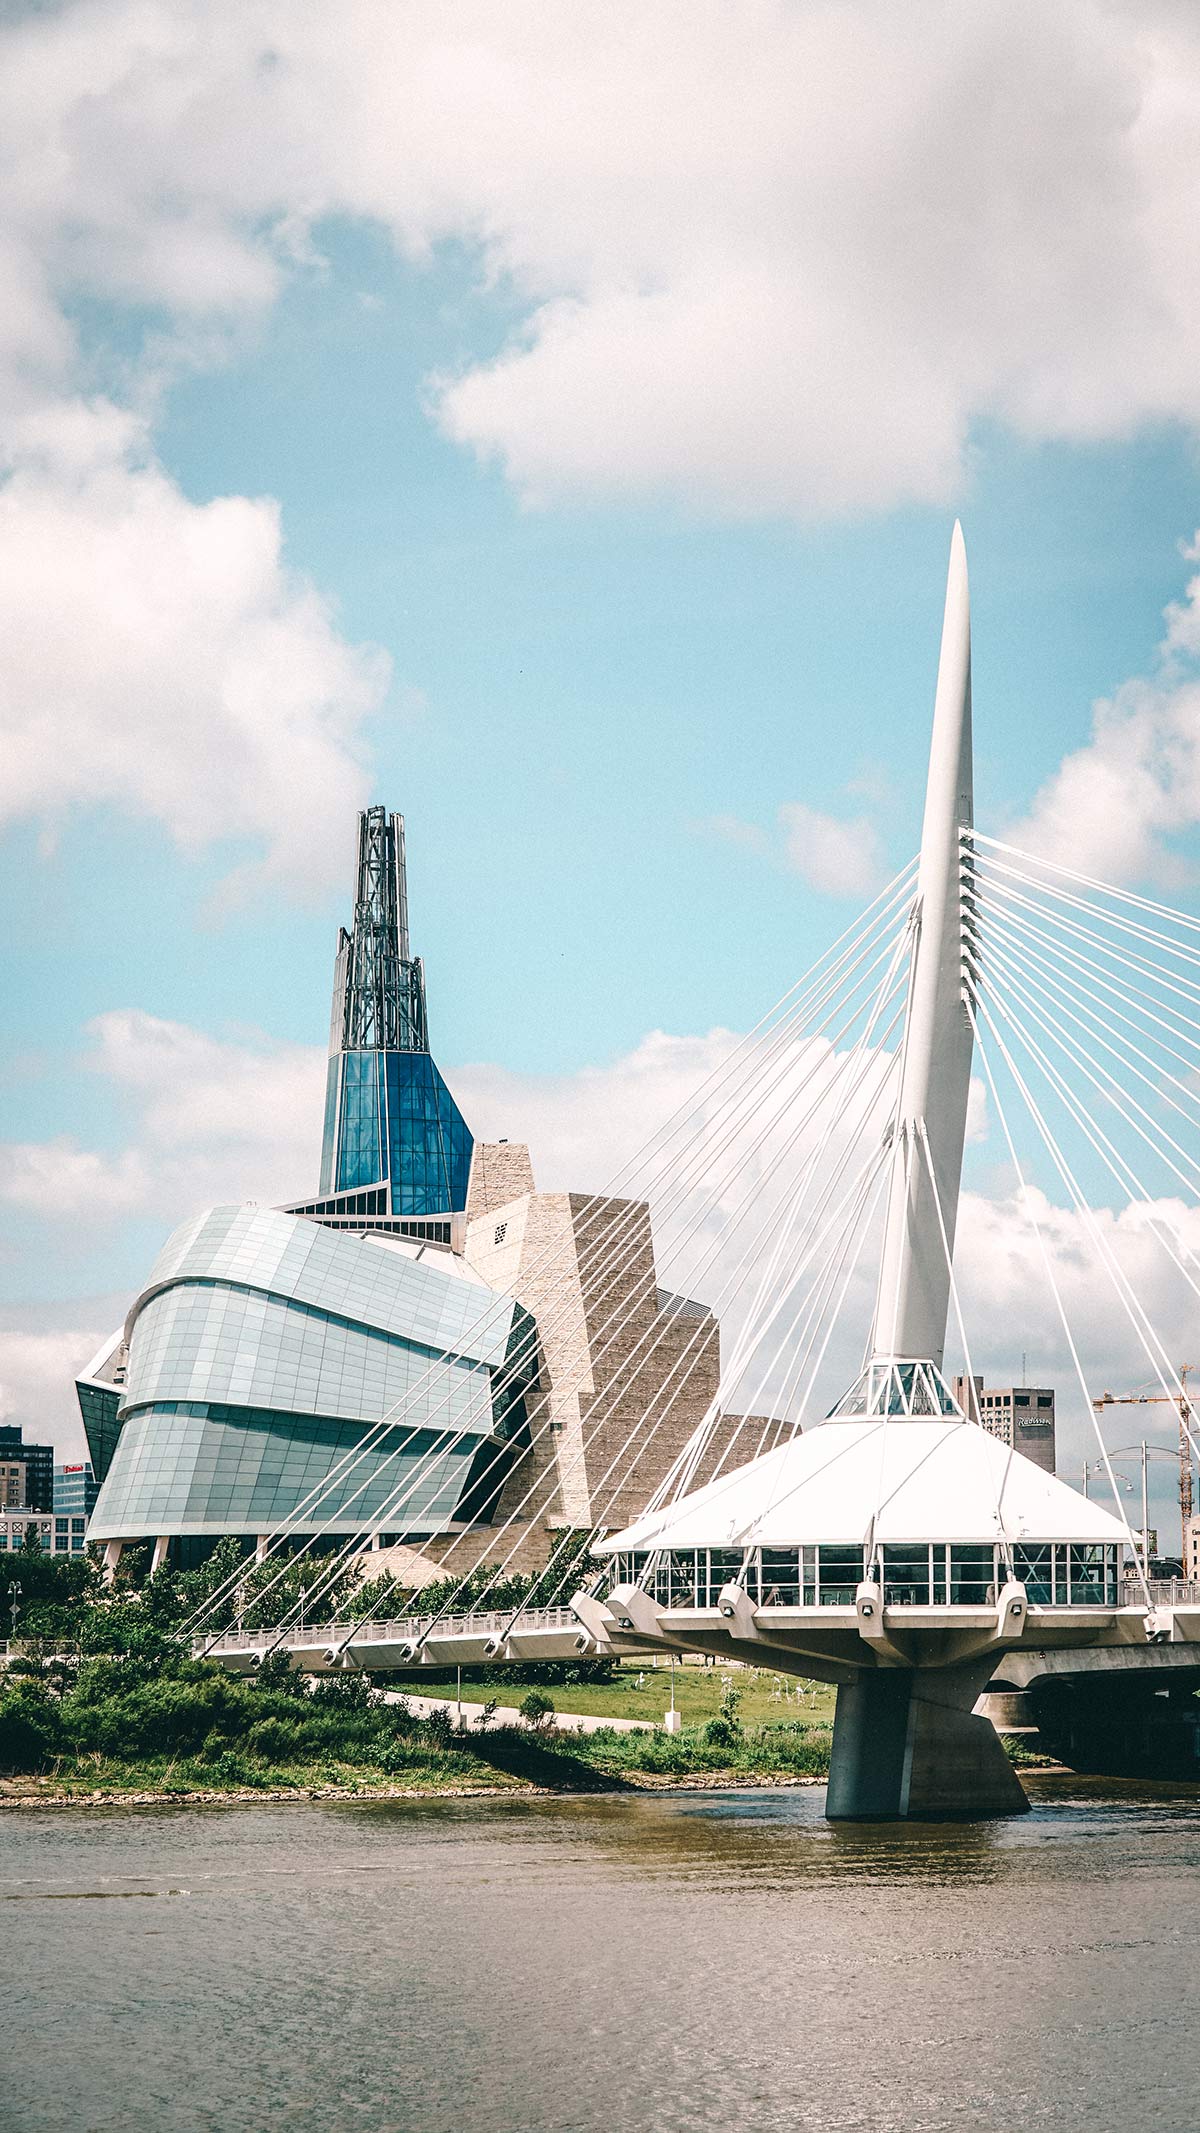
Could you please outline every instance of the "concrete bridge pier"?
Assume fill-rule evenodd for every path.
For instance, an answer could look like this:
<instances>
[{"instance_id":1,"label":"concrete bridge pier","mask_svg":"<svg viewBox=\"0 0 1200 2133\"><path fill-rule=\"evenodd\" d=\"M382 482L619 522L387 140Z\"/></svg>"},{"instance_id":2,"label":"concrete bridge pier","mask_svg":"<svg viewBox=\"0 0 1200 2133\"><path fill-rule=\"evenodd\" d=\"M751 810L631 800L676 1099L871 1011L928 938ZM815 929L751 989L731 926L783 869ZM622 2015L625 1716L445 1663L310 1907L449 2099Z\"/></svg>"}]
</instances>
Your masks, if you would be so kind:
<instances>
[{"instance_id":1,"label":"concrete bridge pier","mask_svg":"<svg viewBox=\"0 0 1200 2133\"><path fill-rule=\"evenodd\" d=\"M973 1706L995 1668L994 1652L969 1663L942 1668L875 1667L838 1688L826 1812L829 1820L883 1820L913 1818L993 1818L1028 1812L1028 1800L990 1720L973 1714Z\"/></svg>"}]
</instances>

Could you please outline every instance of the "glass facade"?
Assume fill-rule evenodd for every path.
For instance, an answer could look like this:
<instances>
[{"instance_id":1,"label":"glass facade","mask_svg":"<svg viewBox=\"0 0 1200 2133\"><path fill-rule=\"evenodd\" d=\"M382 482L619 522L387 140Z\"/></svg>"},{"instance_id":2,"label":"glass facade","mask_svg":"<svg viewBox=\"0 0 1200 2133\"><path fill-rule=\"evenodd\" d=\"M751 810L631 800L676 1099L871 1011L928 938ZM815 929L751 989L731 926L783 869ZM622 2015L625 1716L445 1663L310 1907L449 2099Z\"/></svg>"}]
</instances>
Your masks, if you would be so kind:
<instances>
[{"instance_id":1,"label":"glass facade","mask_svg":"<svg viewBox=\"0 0 1200 2133\"><path fill-rule=\"evenodd\" d=\"M383 1183L390 1186L390 1205L382 1211L401 1216L422 1216L461 1211L466 1203L473 1139L440 1072L428 1053L370 1052L347 1052L330 1062L335 1143L329 1154L330 1191L351 1191Z\"/></svg>"},{"instance_id":2,"label":"glass facade","mask_svg":"<svg viewBox=\"0 0 1200 2133\"><path fill-rule=\"evenodd\" d=\"M120 1436L121 1425L119 1415L122 1392L115 1386L110 1387L86 1380L76 1380L76 1390L92 1465L98 1483L102 1484L107 1473Z\"/></svg>"},{"instance_id":3,"label":"glass facade","mask_svg":"<svg viewBox=\"0 0 1200 2133\"><path fill-rule=\"evenodd\" d=\"M614 1583L640 1582L658 1604L676 1608L715 1608L723 1584L741 1582L756 1605L852 1607L865 1574L862 1544L821 1544L786 1549L741 1551L702 1549L620 1554L614 1558ZM994 1606L1009 1575L1005 1551L992 1544L939 1542L886 1543L881 1550L884 1605L950 1605L978 1608ZM1025 1584L1030 1605L1117 1606L1119 1599L1119 1547L1112 1545L1058 1542L1012 1548L1015 1576Z\"/></svg>"},{"instance_id":4,"label":"glass facade","mask_svg":"<svg viewBox=\"0 0 1200 2133\"><path fill-rule=\"evenodd\" d=\"M166 1245L131 1316L119 1438L87 1532L91 1540L278 1530L314 1490L330 1485L299 1530L360 1531L386 1512L398 1529L419 1536L460 1524L493 1497L526 1430L525 1393L538 1368L533 1324L519 1306L464 1275L461 1264L326 1231L314 1223L272 1210L219 1207L181 1227ZM398 1421L381 1434L376 1426L394 1412ZM333 1475L349 1454L355 1465Z\"/></svg>"},{"instance_id":5,"label":"glass facade","mask_svg":"<svg viewBox=\"0 0 1200 2133\"><path fill-rule=\"evenodd\" d=\"M56 1519L62 1515L87 1517L94 1507L99 1487L91 1466L83 1463L57 1465L54 1470L53 1497L53 1509Z\"/></svg>"},{"instance_id":6,"label":"glass facade","mask_svg":"<svg viewBox=\"0 0 1200 2133\"><path fill-rule=\"evenodd\" d=\"M0 1554L15 1553L34 1543L45 1553L53 1553L53 1534L54 1520L50 1514L23 1511L0 1513Z\"/></svg>"},{"instance_id":7,"label":"glass facade","mask_svg":"<svg viewBox=\"0 0 1200 2133\"><path fill-rule=\"evenodd\" d=\"M131 1414L125 1425L119 1453L93 1522L91 1539L148 1534L219 1535L233 1532L268 1533L280 1530L344 1460L348 1467L321 1501L309 1506L308 1528L357 1533L383 1514L394 1518L408 1536L442 1531L456 1522L478 1447L478 1439L466 1438L433 1457L443 1434L439 1431L391 1430L363 1449L365 1427L320 1415L301 1417L272 1410L193 1402L160 1405Z\"/></svg>"}]
</instances>

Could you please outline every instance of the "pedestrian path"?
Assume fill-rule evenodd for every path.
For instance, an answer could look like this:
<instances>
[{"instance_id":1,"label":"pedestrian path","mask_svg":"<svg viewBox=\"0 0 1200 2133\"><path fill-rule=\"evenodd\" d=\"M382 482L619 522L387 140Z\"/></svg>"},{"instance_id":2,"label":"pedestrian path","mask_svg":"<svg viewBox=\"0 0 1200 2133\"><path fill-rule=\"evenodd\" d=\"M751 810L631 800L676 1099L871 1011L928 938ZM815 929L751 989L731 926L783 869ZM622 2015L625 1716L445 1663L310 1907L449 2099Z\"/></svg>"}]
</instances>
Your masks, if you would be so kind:
<instances>
[{"instance_id":1,"label":"pedestrian path","mask_svg":"<svg viewBox=\"0 0 1200 2133\"><path fill-rule=\"evenodd\" d=\"M424 1718L444 1709L456 1716L460 1711L463 1725L469 1730L484 1724L485 1704L450 1698L414 1695L401 1691L389 1691L384 1693L387 1701L403 1701L415 1716ZM659 1730L652 1721L615 1718L555 1711L553 1723L558 1730L583 1734L590 1734L606 1729L623 1733ZM488 1723L499 1725L517 1725L523 1722L516 1707L498 1705L491 1712Z\"/></svg>"}]
</instances>

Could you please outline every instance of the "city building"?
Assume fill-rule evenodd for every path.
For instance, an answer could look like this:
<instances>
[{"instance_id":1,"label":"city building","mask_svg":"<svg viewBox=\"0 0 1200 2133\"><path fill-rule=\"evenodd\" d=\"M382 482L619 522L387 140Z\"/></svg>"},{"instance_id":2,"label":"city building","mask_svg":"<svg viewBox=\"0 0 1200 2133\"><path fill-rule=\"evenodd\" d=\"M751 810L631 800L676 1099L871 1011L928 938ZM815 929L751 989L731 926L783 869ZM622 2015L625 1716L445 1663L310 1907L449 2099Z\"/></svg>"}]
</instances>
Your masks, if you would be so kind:
<instances>
[{"instance_id":1,"label":"city building","mask_svg":"<svg viewBox=\"0 0 1200 2133\"><path fill-rule=\"evenodd\" d=\"M43 1552L51 1553L54 1522L52 1514L26 1509L15 1512L0 1513L0 1554L16 1553L27 1545L30 1536L34 1536Z\"/></svg>"},{"instance_id":2,"label":"city building","mask_svg":"<svg viewBox=\"0 0 1200 2133\"><path fill-rule=\"evenodd\" d=\"M22 1427L4 1424L0 1429L0 1462L7 1466L22 1464L25 1470L23 1500L26 1506L37 1512L51 1512L53 1502L53 1481L54 1449L49 1444L24 1443Z\"/></svg>"},{"instance_id":3,"label":"city building","mask_svg":"<svg viewBox=\"0 0 1200 2133\"><path fill-rule=\"evenodd\" d=\"M91 1464L84 1462L56 1465L53 1480L53 1510L56 1516L90 1516L95 1504L99 1486Z\"/></svg>"},{"instance_id":4,"label":"city building","mask_svg":"<svg viewBox=\"0 0 1200 2133\"><path fill-rule=\"evenodd\" d=\"M221 1205L184 1221L167 1242L124 1322L75 1380L98 1491L86 1533L114 1563L126 1542L153 1541L155 1560L188 1561L228 1533L257 1548L283 1529L330 1546L360 1535L418 1583L493 1546L521 1569L544 1563L565 1531L629 1517L649 1497L718 1396L719 1326L706 1306L659 1289L648 1208L640 1202L536 1191L528 1148L515 1142L476 1143L429 1051L424 970L410 952L403 820L372 807L359 817L354 925L339 935L319 1193L281 1209ZM620 1493L607 1486L631 1431L646 1447ZM698 1478L706 1478L730 1445L739 1418L721 1417Z\"/></svg>"},{"instance_id":5,"label":"city building","mask_svg":"<svg viewBox=\"0 0 1200 2133\"><path fill-rule=\"evenodd\" d=\"M1200 1580L1200 1515L1193 1515L1187 1519L1184 1530L1184 1548L1183 1575L1191 1580Z\"/></svg>"},{"instance_id":6,"label":"city building","mask_svg":"<svg viewBox=\"0 0 1200 2133\"><path fill-rule=\"evenodd\" d=\"M1052 1388L1024 1386L996 1389L985 1388L982 1377L955 1376L954 1393L964 1412L1008 1447L1017 1450L1049 1474L1056 1471L1055 1393Z\"/></svg>"},{"instance_id":7,"label":"city building","mask_svg":"<svg viewBox=\"0 0 1200 2133\"><path fill-rule=\"evenodd\" d=\"M53 1524L53 1552L57 1554L82 1554L86 1547L87 1524L99 1492L91 1465L84 1461L56 1466L54 1471Z\"/></svg>"},{"instance_id":8,"label":"city building","mask_svg":"<svg viewBox=\"0 0 1200 2133\"><path fill-rule=\"evenodd\" d=\"M25 1508L26 1468L25 1462L0 1459L0 1509L21 1509Z\"/></svg>"}]
</instances>

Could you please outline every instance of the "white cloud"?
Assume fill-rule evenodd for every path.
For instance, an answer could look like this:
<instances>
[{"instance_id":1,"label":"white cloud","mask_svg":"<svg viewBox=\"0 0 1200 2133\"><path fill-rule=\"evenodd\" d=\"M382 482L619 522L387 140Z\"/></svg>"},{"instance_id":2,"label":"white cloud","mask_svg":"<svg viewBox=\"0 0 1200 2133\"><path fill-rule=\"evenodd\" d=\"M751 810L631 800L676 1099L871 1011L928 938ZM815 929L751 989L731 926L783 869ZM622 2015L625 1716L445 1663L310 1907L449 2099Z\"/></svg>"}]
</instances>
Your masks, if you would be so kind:
<instances>
[{"instance_id":1,"label":"white cloud","mask_svg":"<svg viewBox=\"0 0 1200 2133\"><path fill-rule=\"evenodd\" d=\"M243 858L230 893L255 880L282 880L295 892L324 887L344 862L346 823L366 797L360 727L385 692L386 664L343 644L320 597L282 563L278 510L268 501L226 496L202 506L189 502L159 470L116 457L68 474L59 466L23 466L0 492L0 746L3 752L0 817L56 819L87 805L155 819L190 853L226 839Z\"/></svg>"},{"instance_id":2,"label":"white cloud","mask_svg":"<svg viewBox=\"0 0 1200 2133\"><path fill-rule=\"evenodd\" d=\"M1127 680L1111 698L1095 705L1091 739L1067 756L1036 796L1028 817L1008 831L1011 839L1035 854L1117 883L1156 880L1167 887L1189 877L1191 872L1172 841L1200 823L1200 575L1190 581L1184 600L1167 609L1167 626L1152 675ZM1200 560L1200 537L1187 552L1190 561Z\"/></svg>"},{"instance_id":3,"label":"white cloud","mask_svg":"<svg viewBox=\"0 0 1200 2133\"><path fill-rule=\"evenodd\" d=\"M0 1143L0 1201L75 1230L82 1223L104 1236L114 1223L131 1216L158 1218L167 1229L214 1201L252 1199L271 1205L314 1190L320 1151L324 1056L316 1047L280 1044L255 1033L223 1042L190 1027L134 1010L116 1010L89 1024L91 1047L84 1064L105 1078L135 1112L134 1138L112 1154L81 1147L66 1135L41 1143Z\"/></svg>"},{"instance_id":4,"label":"white cloud","mask_svg":"<svg viewBox=\"0 0 1200 2133\"><path fill-rule=\"evenodd\" d=\"M1190 12L1161 0L1068 0L1050 12L1028 0L917 0L900 12L846 0L816 9L787 0L710 0L516 1L350 0L333 14L314 0L80 0L5 30L0 136L7 149L13 375L68 368L60 306L66 293L157 307L182 332L258 317L332 215L374 220L416 259L447 239L466 243L519 307L511 342L434 387L441 421L457 440L499 460L531 501L667 492L705 510L812 515L947 498L962 481L967 434L982 417L1040 437L1112 437L1141 422L1200 418L1200 302L1192 269L1199 190L1200 36Z\"/></svg>"},{"instance_id":5,"label":"white cloud","mask_svg":"<svg viewBox=\"0 0 1200 2133\"><path fill-rule=\"evenodd\" d=\"M11 478L2 532L10 695L2 707L9 815L94 805L154 818L190 852L228 840L239 864L297 888L327 877L329 825L363 798L362 729L384 688L381 664L343 644L319 596L285 569L273 505L241 497L192 502L152 462L153 413L178 363L213 361L260 320L293 275L320 271L321 229L336 218L374 223L416 262L452 243L517 314L509 340L429 385L434 418L465 447L497 460L531 503L668 494L701 512L825 515L948 498L963 482L967 438L981 420L1044 438L1117 437L1146 422L1200 422L1200 293L1192 267L1200 200L1200 35L1192 13L1162 0L979 0L915 0L903 11L843 0L815 10L794 0L614 0L609 8L565 0L349 0L335 12L313 0L68 0L0 28L0 169L7 218L0 260L0 421ZM1056 818L1110 817L1109 786L1096 763L1076 766ZM845 882L858 862L818 822L800 857L821 881ZM1158 774L1128 729L1163 720L1123 699L1114 711L1150 813ZM78 340L81 299L95 346Z\"/></svg>"},{"instance_id":6,"label":"white cloud","mask_svg":"<svg viewBox=\"0 0 1200 2133\"><path fill-rule=\"evenodd\" d=\"M873 823L867 818L846 819L823 813L797 801L783 805L779 816L785 832L788 865L815 890L834 896L871 896L883 879L881 842Z\"/></svg>"},{"instance_id":7,"label":"white cloud","mask_svg":"<svg viewBox=\"0 0 1200 2133\"><path fill-rule=\"evenodd\" d=\"M778 809L775 833L731 815L717 815L697 824L697 829L785 866L819 893L837 897L870 897L884 882L883 843L873 821L868 816L848 817L822 812L802 802L788 802Z\"/></svg>"},{"instance_id":8,"label":"white cloud","mask_svg":"<svg viewBox=\"0 0 1200 2133\"><path fill-rule=\"evenodd\" d=\"M23 1427L29 1441L52 1441L60 1458L87 1458L86 1444L73 1385L75 1374L90 1361L104 1339L120 1325L126 1304L119 1298L89 1298L73 1305L43 1307L38 1315L42 1323L22 1326L0 1325L0 1420Z\"/></svg>"}]
</instances>

